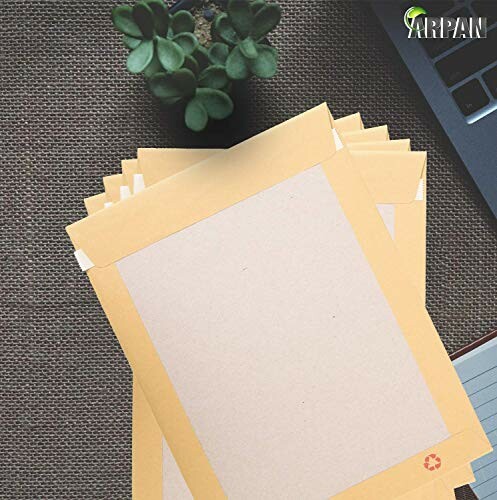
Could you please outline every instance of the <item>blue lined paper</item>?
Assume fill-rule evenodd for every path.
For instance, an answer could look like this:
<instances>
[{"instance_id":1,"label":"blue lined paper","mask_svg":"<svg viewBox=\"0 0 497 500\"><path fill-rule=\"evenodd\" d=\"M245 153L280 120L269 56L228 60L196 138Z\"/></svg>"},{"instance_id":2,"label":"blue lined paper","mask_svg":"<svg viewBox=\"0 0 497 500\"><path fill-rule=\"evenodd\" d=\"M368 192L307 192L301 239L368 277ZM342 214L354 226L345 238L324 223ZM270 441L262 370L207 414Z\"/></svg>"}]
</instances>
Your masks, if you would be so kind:
<instances>
[{"instance_id":1,"label":"blue lined paper","mask_svg":"<svg viewBox=\"0 0 497 500\"><path fill-rule=\"evenodd\" d=\"M497 337L464 355L454 361L454 366L473 405L483 427L493 447L497 449ZM470 485L480 500L497 500L497 450L473 462L472 466L476 481Z\"/></svg>"}]
</instances>

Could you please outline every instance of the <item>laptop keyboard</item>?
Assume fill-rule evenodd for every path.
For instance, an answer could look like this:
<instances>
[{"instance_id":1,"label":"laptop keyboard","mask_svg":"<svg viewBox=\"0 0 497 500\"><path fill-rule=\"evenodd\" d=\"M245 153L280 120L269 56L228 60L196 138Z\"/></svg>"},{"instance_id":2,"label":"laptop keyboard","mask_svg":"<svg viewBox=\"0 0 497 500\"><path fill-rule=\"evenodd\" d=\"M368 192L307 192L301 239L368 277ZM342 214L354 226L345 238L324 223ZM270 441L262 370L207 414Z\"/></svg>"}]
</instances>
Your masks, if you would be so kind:
<instances>
[{"instance_id":1,"label":"laptop keyboard","mask_svg":"<svg viewBox=\"0 0 497 500\"><path fill-rule=\"evenodd\" d=\"M497 21L497 2L494 0L476 0L472 2L472 7L476 15L482 17L487 17L487 22L489 26Z\"/></svg>"},{"instance_id":2,"label":"laptop keyboard","mask_svg":"<svg viewBox=\"0 0 497 500\"><path fill-rule=\"evenodd\" d=\"M497 98L497 67L495 67L483 74L483 78L487 86L494 97Z\"/></svg>"},{"instance_id":3,"label":"laptop keyboard","mask_svg":"<svg viewBox=\"0 0 497 500\"><path fill-rule=\"evenodd\" d=\"M449 87L459 83L480 70L497 61L497 30L494 29L488 33L487 38L474 40L464 45L436 63L436 67L442 78Z\"/></svg>"},{"instance_id":4,"label":"laptop keyboard","mask_svg":"<svg viewBox=\"0 0 497 500\"><path fill-rule=\"evenodd\" d=\"M490 100L485 91L481 83L476 79L474 79L455 90L453 94L454 99L465 116L469 116L479 109L480 109L489 104Z\"/></svg>"},{"instance_id":5,"label":"laptop keyboard","mask_svg":"<svg viewBox=\"0 0 497 500\"><path fill-rule=\"evenodd\" d=\"M442 39L420 40L428 55L433 61L436 69L451 92L462 113L467 117L476 114L492 103L497 107L497 0L452 0L432 1L427 0L412 3L418 6L425 8L430 16L470 17L474 16L487 17L487 25L489 29L486 39Z\"/></svg>"},{"instance_id":6,"label":"laptop keyboard","mask_svg":"<svg viewBox=\"0 0 497 500\"><path fill-rule=\"evenodd\" d=\"M422 39L421 41L427 52L429 56L433 58L438 56L450 49L460 44L461 40L452 38L448 38L446 39ZM456 17L469 17L472 15L468 8L462 8L450 15ZM431 16L431 10L430 13Z\"/></svg>"}]
</instances>

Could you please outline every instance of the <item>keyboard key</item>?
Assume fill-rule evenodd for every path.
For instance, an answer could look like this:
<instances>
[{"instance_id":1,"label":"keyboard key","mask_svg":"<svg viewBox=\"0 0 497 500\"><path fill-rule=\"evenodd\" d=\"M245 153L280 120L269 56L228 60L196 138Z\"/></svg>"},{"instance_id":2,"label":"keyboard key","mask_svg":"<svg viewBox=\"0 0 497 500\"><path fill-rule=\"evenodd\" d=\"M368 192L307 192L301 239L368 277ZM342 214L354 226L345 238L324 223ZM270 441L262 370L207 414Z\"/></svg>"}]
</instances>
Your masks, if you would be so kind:
<instances>
[{"instance_id":1,"label":"keyboard key","mask_svg":"<svg viewBox=\"0 0 497 500\"><path fill-rule=\"evenodd\" d=\"M477 16L482 17L487 17L487 25L489 26L493 24L497 21L497 0L476 0L472 2L472 6Z\"/></svg>"},{"instance_id":2,"label":"keyboard key","mask_svg":"<svg viewBox=\"0 0 497 500\"><path fill-rule=\"evenodd\" d=\"M420 39L423 45L429 56L433 58L438 56L444 52L454 47L464 40L457 38L445 38L443 39ZM472 15L467 8L461 8L449 16L455 18L460 17L471 17Z\"/></svg>"},{"instance_id":3,"label":"keyboard key","mask_svg":"<svg viewBox=\"0 0 497 500\"><path fill-rule=\"evenodd\" d=\"M471 75L496 61L497 61L497 28L489 31L486 39L481 39L475 40L463 46L443 59L436 63L436 67L442 78L449 87L455 85Z\"/></svg>"},{"instance_id":4,"label":"keyboard key","mask_svg":"<svg viewBox=\"0 0 497 500\"><path fill-rule=\"evenodd\" d=\"M479 81L475 79L467 83L453 92L453 97L464 115L469 116L485 106L489 103L489 99L483 87Z\"/></svg>"},{"instance_id":5,"label":"keyboard key","mask_svg":"<svg viewBox=\"0 0 497 500\"><path fill-rule=\"evenodd\" d=\"M493 96L497 98L497 67L494 67L483 75L484 80L486 84L491 92Z\"/></svg>"}]
</instances>

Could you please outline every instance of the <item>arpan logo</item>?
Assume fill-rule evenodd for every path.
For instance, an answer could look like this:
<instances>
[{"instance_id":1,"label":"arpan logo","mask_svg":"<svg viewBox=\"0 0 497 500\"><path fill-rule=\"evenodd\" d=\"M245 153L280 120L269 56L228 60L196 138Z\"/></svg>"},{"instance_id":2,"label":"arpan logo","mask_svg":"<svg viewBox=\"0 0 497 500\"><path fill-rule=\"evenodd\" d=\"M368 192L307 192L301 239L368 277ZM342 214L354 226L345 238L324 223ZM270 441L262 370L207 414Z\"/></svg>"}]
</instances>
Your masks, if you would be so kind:
<instances>
[{"instance_id":1,"label":"arpan logo","mask_svg":"<svg viewBox=\"0 0 497 500\"><path fill-rule=\"evenodd\" d=\"M409 31L408 38L487 38L487 18L483 17L459 17L455 18L449 17L430 17L424 8L413 6L407 10L404 16L404 22Z\"/></svg>"}]
</instances>

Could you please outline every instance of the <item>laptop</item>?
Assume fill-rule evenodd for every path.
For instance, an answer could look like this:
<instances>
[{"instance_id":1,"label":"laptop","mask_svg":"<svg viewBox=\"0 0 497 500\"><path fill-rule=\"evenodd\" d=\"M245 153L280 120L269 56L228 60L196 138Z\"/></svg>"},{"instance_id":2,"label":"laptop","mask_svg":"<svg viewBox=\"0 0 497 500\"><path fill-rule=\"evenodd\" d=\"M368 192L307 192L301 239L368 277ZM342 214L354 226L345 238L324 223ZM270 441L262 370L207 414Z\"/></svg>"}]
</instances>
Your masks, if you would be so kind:
<instances>
[{"instance_id":1,"label":"laptop","mask_svg":"<svg viewBox=\"0 0 497 500\"><path fill-rule=\"evenodd\" d=\"M493 213L497 218L497 0L405 0L399 1L373 1L373 8L406 64L485 199ZM477 16L487 18L487 38L447 38L431 39L409 38L409 32L404 19L408 10L413 7L419 7L430 17L468 18Z\"/></svg>"}]
</instances>

